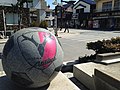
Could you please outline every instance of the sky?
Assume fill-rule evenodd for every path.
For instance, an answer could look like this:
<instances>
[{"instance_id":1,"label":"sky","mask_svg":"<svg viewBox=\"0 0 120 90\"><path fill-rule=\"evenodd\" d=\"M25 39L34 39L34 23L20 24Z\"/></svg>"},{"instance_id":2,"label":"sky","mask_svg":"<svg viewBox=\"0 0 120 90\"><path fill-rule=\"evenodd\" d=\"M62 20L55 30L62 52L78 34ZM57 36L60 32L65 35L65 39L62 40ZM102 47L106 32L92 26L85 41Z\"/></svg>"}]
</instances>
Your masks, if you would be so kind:
<instances>
[{"instance_id":1,"label":"sky","mask_svg":"<svg viewBox=\"0 0 120 90\"><path fill-rule=\"evenodd\" d=\"M46 4L51 6L49 7L52 9L56 8L55 7L55 5L51 4L55 1L53 0L44 0L48 3ZM57 0L59 4L60 3L62 3L60 1L62 0L58 0ZM70 1L68 0L63 0L64 1Z\"/></svg>"}]
</instances>

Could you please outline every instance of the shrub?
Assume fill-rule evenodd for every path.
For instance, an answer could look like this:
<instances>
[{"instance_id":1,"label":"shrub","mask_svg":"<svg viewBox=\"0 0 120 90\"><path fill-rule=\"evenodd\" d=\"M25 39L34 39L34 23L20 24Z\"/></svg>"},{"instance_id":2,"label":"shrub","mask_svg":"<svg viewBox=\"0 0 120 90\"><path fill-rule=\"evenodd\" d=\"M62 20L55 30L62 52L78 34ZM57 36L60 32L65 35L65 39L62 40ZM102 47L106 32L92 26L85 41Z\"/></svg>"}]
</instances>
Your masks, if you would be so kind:
<instances>
[{"instance_id":1,"label":"shrub","mask_svg":"<svg viewBox=\"0 0 120 90\"><path fill-rule=\"evenodd\" d=\"M93 42L87 43L87 48L90 49L94 50L96 53L100 53L102 51L103 53L103 47L104 49L103 42L101 41L96 41L98 42Z\"/></svg>"},{"instance_id":2,"label":"shrub","mask_svg":"<svg viewBox=\"0 0 120 90\"><path fill-rule=\"evenodd\" d=\"M87 43L87 48L90 49L94 50L96 53L96 54L103 53L116 52L120 52L120 37L115 37L117 38L111 38L111 40L105 40L94 42Z\"/></svg>"},{"instance_id":3,"label":"shrub","mask_svg":"<svg viewBox=\"0 0 120 90\"><path fill-rule=\"evenodd\" d=\"M79 57L79 63L84 63L94 61L96 58L96 54L88 56L85 55L84 57Z\"/></svg>"},{"instance_id":4,"label":"shrub","mask_svg":"<svg viewBox=\"0 0 120 90\"><path fill-rule=\"evenodd\" d=\"M117 38L111 38L111 42L114 44L120 44L120 37L115 37Z\"/></svg>"},{"instance_id":5,"label":"shrub","mask_svg":"<svg viewBox=\"0 0 120 90\"><path fill-rule=\"evenodd\" d=\"M40 22L39 27L44 28L46 28L47 30L48 25L47 21L43 20L45 21L41 21L41 24Z\"/></svg>"},{"instance_id":6,"label":"shrub","mask_svg":"<svg viewBox=\"0 0 120 90\"><path fill-rule=\"evenodd\" d=\"M38 27L40 25L35 21L33 21L30 26L33 27Z\"/></svg>"}]
</instances>

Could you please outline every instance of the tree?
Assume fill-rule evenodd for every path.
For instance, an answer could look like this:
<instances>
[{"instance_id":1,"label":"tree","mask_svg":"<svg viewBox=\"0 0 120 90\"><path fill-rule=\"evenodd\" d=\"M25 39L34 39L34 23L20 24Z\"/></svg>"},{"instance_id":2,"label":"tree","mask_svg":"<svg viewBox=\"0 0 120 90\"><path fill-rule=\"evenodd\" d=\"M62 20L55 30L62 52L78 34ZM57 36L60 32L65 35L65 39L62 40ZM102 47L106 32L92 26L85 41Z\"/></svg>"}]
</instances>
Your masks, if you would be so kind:
<instances>
[{"instance_id":1,"label":"tree","mask_svg":"<svg viewBox=\"0 0 120 90\"><path fill-rule=\"evenodd\" d=\"M19 10L19 9L23 9L23 4L26 3L27 10L28 8L29 10L28 3L32 3L34 1L32 0L17 0L17 4L16 4L18 8L18 13L19 19L18 23L19 21L19 29L21 29L21 14ZM28 23L28 27L30 23L29 20L30 11L27 12L29 12L28 15L27 19Z\"/></svg>"},{"instance_id":2,"label":"tree","mask_svg":"<svg viewBox=\"0 0 120 90\"><path fill-rule=\"evenodd\" d=\"M22 5L25 3L29 4L27 3L32 3L34 1L32 0L18 0L18 2Z\"/></svg>"}]
</instances>

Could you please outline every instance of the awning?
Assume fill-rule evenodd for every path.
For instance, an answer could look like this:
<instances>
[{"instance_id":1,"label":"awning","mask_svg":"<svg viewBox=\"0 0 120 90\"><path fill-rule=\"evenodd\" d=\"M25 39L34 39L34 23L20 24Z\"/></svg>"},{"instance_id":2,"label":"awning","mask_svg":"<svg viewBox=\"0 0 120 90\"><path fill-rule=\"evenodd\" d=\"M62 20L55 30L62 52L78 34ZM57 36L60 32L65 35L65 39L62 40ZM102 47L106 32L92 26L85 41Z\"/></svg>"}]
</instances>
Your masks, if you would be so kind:
<instances>
[{"instance_id":1,"label":"awning","mask_svg":"<svg viewBox=\"0 0 120 90\"><path fill-rule=\"evenodd\" d=\"M103 17L93 17L93 19L102 19L113 18L120 18L120 16L105 16Z\"/></svg>"},{"instance_id":2,"label":"awning","mask_svg":"<svg viewBox=\"0 0 120 90\"><path fill-rule=\"evenodd\" d=\"M70 7L65 10L65 11L69 12L73 12L73 9Z\"/></svg>"},{"instance_id":3,"label":"awning","mask_svg":"<svg viewBox=\"0 0 120 90\"><path fill-rule=\"evenodd\" d=\"M105 19L109 17L107 16L105 17L93 17L93 19Z\"/></svg>"}]
</instances>

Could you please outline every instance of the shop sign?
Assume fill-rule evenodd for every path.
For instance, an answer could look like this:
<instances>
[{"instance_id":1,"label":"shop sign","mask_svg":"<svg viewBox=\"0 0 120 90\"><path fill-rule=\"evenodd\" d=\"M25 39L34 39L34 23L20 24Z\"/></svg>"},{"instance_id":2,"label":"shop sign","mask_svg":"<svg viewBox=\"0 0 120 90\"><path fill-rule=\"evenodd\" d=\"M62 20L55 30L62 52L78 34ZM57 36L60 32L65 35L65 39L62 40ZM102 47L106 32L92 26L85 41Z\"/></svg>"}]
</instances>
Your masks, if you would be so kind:
<instances>
[{"instance_id":1,"label":"shop sign","mask_svg":"<svg viewBox=\"0 0 120 90\"><path fill-rule=\"evenodd\" d=\"M116 11L114 12L109 12L105 13L107 12L103 13L104 12L100 13L96 13L96 16L102 17L109 16L120 16L120 11Z\"/></svg>"},{"instance_id":2,"label":"shop sign","mask_svg":"<svg viewBox=\"0 0 120 90\"><path fill-rule=\"evenodd\" d=\"M98 15L100 16L109 16L109 13L102 13L100 14Z\"/></svg>"}]
</instances>

